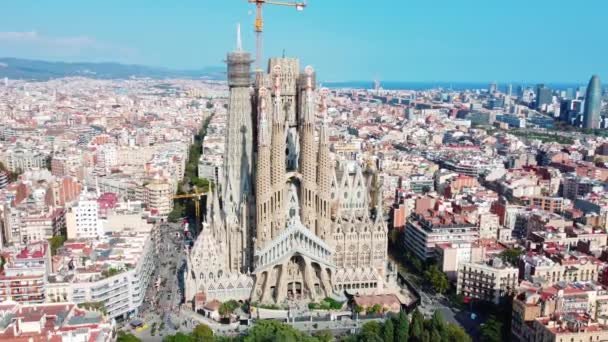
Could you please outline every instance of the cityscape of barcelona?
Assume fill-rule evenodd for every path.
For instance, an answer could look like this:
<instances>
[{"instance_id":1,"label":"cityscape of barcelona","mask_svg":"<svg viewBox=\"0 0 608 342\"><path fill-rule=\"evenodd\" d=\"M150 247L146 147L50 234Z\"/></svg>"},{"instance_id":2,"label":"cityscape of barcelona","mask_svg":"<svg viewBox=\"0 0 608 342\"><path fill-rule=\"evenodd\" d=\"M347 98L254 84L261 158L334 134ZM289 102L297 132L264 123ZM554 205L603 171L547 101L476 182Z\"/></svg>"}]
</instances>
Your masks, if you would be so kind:
<instances>
[{"instance_id":1,"label":"cityscape of barcelona","mask_svg":"<svg viewBox=\"0 0 608 342\"><path fill-rule=\"evenodd\" d=\"M29 342L225 342L438 342L559 342L608 341L608 100L605 19L608 3L593 0L572 5L548 0L499 2L464 0L427 2L340 0L27 1L6 1L0 4L0 219L0 341Z\"/></svg>"}]
</instances>

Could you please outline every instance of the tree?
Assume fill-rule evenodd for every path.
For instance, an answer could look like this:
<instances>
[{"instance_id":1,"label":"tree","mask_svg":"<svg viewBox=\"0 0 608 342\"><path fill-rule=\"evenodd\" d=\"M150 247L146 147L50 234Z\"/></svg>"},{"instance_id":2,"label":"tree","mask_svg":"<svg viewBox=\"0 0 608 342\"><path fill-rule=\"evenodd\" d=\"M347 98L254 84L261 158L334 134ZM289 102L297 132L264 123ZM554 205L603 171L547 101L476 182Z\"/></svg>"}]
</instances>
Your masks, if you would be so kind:
<instances>
[{"instance_id":1,"label":"tree","mask_svg":"<svg viewBox=\"0 0 608 342\"><path fill-rule=\"evenodd\" d=\"M290 325L281 322L270 320L262 320L257 322L253 328L249 330L248 335L244 338L244 342L280 341L296 341L304 339L303 334Z\"/></svg>"},{"instance_id":2,"label":"tree","mask_svg":"<svg viewBox=\"0 0 608 342\"><path fill-rule=\"evenodd\" d=\"M394 329L393 320L394 319L390 318L386 320L386 321L383 328L383 338L384 342L394 342Z\"/></svg>"},{"instance_id":3,"label":"tree","mask_svg":"<svg viewBox=\"0 0 608 342\"><path fill-rule=\"evenodd\" d=\"M502 260L511 264L515 266L517 266L520 257L523 252L523 249L517 248L512 248L505 250L500 253L499 256Z\"/></svg>"},{"instance_id":4,"label":"tree","mask_svg":"<svg viewBox=\"0 0 608 342\"><path fill-rule=\"evenodd\" d=\"M428 330L424 330L422 334L421 341L424 342L431 342L431 335Z\"/></svg>"},{"instance_id":5,"label":"tree","mask_svg":"<svg viewBox=\"0 0 608 342\"><path fill-rule=\"evenodd\" d=\"M383 342L382 338L378 335L374 334L370 332L364 332L359 335L359 341L362 342Z\"/></svg>"},{"instance_id":6,"label":"tree","mask_svg":"<svg viewBox=\"0 0 608 342\"><path fill-rule=\"evenodd\" d=\"M209 188L210 183L208 179L204 178L202 178L194 177L191 181L193 185L197 187L199 190L200 191L207 191Z\"/></svg>"},{"instance_id":7,"label":"tree","mask_svg":"<svg viewBox=\"0 0 608 342\"><path fill-rule=\"evenodd\" d=\"M323 330L314 334L314 337L320 342L331 342L335 339L329 330Z\"/></svg>"},{"instance_id":8,"label":"tree","mask_svg":"<svg viewBox=\"0 0 608 342\"><path fill-rule=\"evenodd\" d=\"M212 329L208 326L204 324L198 324L193 330L191 335L194 339L194 341L199 342L213 342L214 338Z\"/></svg>"},{"instance_id":9,"label":"tree","mask_svg":"<svg viewBox=\"0 0 608 342\"><path fill-rule=\"evenodd\" d=\"M181 218L185 216L185 208L181 203L176 201L173 210L169 213L168 217L168 221L173 223L178 222Z\"/></svg>"},{"instance_id":10,"label":"tree","mask_svg":"<svg viewBox=\"0 0 608 342\"><path fill-rule=\"evenodd\" d=\"M410 333L410 337L417 339L415 340L421 340L424 329L424 319L423 315L416 308L412 314L412 316Z\"/></svg>"},{"instance_id":11,"label":"tree","mask_svg":"<svg viewBox=\"0 0 608 342\"><path fill-rule=\"evenodd\" d=\"M442 338L440 332L437 330L432 330L431 333L431 341L442 341Z\"/></svg>"},{"instance_id":12,"label":"tree","mask_svg":"<svg viewBox=\"0 0 608 342\"><path fill-rule=\"evenodd\" d=\"M66 241L66 237L63 235L58 235L53 237L48 240L50 244L51 248L51 253L52 255L56 255L58 249L63 246L64 242Z\"/></svg>"},{"instance_id":13,"label":"tree","mask_svg":"<svg viewBox=\"0 0 608 342\"><path fill-rule=\"evenodd\" d=\"M433 314L433 315L431 319L431 330L439 332L443 331L445 328L445 323L443 318L440 312L436 310Z\"/></svg>"},{"instance_id":14,"label":"tree","mask_svg":"<svg viewBox=\"0 0 608 342\"><path fill-rule=\"evenodd\" d=\"M502 342L502 337L501 333L502 329L502 323L492 316L483 325L480 330L480 341L489 342Z\"/></svg>"},{"instance_id":15,"label":"tree","mask_svg":"<svg viewBox=\"0 0 608 342\"><path fill-rule=\"evenodd\" d=\"M366 309L366 313L371 314L377 314L381 312L382 310L382 306L378 304L374 304L373 306L369 307Z\"/></svg>"},{"instance_id":16,"label":"tree","mask_svg":"<svg viewBox=\"0 0 608 342\"><path fill-rule=\"evenodd\" d=\"M118 334L117 338L117 342L141 342L142 340L131 334L123 331L119 331Z\"/></svg>"},{"instance_id":17,"label":"tree","mask_svg":"<svg viewBox=\"0 0 608 342\"><path fill-rule=\"evenodd\" d=\"M349 335L341 337L340 342L358 342L358 336L354 335Z\"/></svg>"},{"instance_id":18,"label":"tree","mask_svg":"<svg viewBox=\"0 0 608 342\"><path fill-rule=\"evenodd\" d=\"M410 334L409 323L410 323L406 314L403 310L399 314L397 321L397 325L395 337L395 342L407 342Z\"/></svg>"},{"instance_id":19,"label":"tree","mask_svg":"<svg viewBox=\"0 0 608 342\"><path fill-rule=\"evenodd\" d=\"M355 304L354 311L355 309L355 312L359 314L363 312L364 310L362 306Z\"/></svg>"},{"instance_id":20,"label":"tree","mask_svg":"<svg viewBox=\"0 0 608 342\"><path fill-rule=\"evenodd\" d=\"M380 324L376 321L369 321L362 326L361 331L363 333L367 333L367 334L380 336L382 328L381 328Z\"/></svg>"},{"instance_id":21,"label":"tree","mask_svg":"<svg viewBox=\"0 0 608 342\"><path fill-rule=\"evenodd\" d=\"M449 286L449 281L446 275L442 272L439 269L436 265L431 265L427 271L425 271L425 277L430 283L434 290L439 293L444 293L448 290Z\"/></svg>"},{"instance_id":22,"label":"tree","mask_svg":"<svg viewBox=\"0 0 608 342\"><path fill-rule=\"evenodd\" d=\"M230 300L221 304L218 310L218 312L223 318L227 317L234 312L234 310L239 307L239 303L234 300Z\"/></svg>"},{"instance_id":23,"label":"tree","mask_svg":"<svg viewBox=\"0 0 608 342\"><path fill-rule=\"evenodd\" d=\"M401 237L400 231L394 229L390 231L388 236L390 244L392 245L396 245L397 244L401 241L400 237Z\"/></svg>"},{"instance_id":24,"label":"tree","mask_svg":"<svg viewBox=\"0 0 608 342\"><path fill-rule=\"evenodd\" d=\"M471 338L466 333L463 328L455 324L447 324L446 329L448 333L449 339L450 342L471 342Z\"/></svg>"},{"instance_id":25,"label":"tree","mask_svg":"<svg viewBox=\"0 0 608 342\"><path fill-rule=\"evenodd\" d=\"M192 342L195 340L192 336L184 334L185 333L178 332L177 334L173 335L166 336L163 340L163 342Z\"/></svg>"}]
</instances>

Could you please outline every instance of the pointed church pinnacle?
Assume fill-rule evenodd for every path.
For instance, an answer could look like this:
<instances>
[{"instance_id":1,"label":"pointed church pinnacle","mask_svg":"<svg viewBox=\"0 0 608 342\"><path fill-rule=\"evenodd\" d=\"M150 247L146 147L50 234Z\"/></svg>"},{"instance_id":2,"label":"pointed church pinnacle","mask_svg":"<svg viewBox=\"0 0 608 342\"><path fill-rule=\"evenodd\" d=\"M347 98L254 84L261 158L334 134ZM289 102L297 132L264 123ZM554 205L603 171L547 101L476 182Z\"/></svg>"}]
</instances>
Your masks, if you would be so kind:
<instances>
[{"instance_id":1,"label":"pointed church pinnacle","mask_svg":"<svg viewBox=\"0 0 608 342\"><path fill-rule=\"evenodd\" d=\"M321 107L320 109L322 117L322 122L324 125L326 120L327 114L327 98L329 94L329 89L327 88L322 88L320 94L321 92Z\"/></svg>"},{"instance_id":2,"label":"pointed church pinnacle","mask_svg":"<svg viewBox=\"0 0 608 342\"><path fill-rule=\"evenodd\" d=\"M306 86L307 95L311 94L312 90L312 76L314 72L314 70L312 66L307 66L305 67L306 81L307 81Z\"/></svg>"},{"instance_id":3,"label":"pointed church pinnacle","mask_svg":"<svg viewBox=\"0 0 608 342\"><path fill-rule=\"evenodd\" d=\"M236 48L238 52L242 51L242 43L241 36L240 23L237 23L237 40L236 44L237 44Z\"/></svg>"},{"instance_id":4,"label":"pointed church pinnacle","mask_svg":"<svg viewBox=\"0 0 608 342\"><path fill-rule=\"evenodd\" d=\"M267 90L265 87L261 87L259 90L259 94L260 112L260 120L266 120L266 115L265 111L266 107L266 98Z\"/></svg>"},{"instance_id":5,"label":"pointed church pinnacle","mask_svg":"<svg viewBox=\"0 0 608 342\"><path fill-rule=\"evenodd\" d=\"M280 96L280 88L281 82L280 78L281 70L282 69L280 65L275 65L273 68L273 80L274 80L273 84L273 88L275 95L276 96Z\"/></svg>"},{"instance_id":6,"label":"pointed church pinnacle","mask_svg":"<svg viewBox=\"0 0 608 342\"><path fill-rule=\"evenodd\" d=\"M275 94L274 104L275 104L273 116L273 121L280 122L281 120L281 90L280 92L281 86L281 81L280 77L281 71L281 65L275 65L273 69L273 80L274 78L273 86L274 96Z\"/></svg>"},{"instance_id":7,"label":"pointed church pinnacle","mask_svg":"<svg viewBox=\"0 0 608 342\"><path fill-rule=\"evenodd\" d=\"M314 70L311 66L307 66L304 71L306 76L306 83L305 87L306 97L306 107L304 110L303 122L308 123L313 123L315 119L315 106L313 98L313 86L312 75L314 74Z\"/></svg>"}]
</instances>

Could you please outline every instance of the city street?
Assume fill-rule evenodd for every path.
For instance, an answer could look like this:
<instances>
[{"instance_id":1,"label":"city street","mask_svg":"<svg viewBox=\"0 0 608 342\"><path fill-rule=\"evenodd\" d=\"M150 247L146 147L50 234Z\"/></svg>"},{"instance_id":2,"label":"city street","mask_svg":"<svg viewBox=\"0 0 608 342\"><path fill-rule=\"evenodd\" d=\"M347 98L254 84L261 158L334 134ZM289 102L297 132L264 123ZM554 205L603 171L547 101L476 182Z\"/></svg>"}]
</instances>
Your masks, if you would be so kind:
<instances>
[{"instance_id":1,"label":"city street","mask_svg":"<svg viewBox=\"0 0 608 342\"><path fill-rule=\"evenodd\" d=\"M180 275L180 271L185 263L184 241L183 230L181 223L163 223L161 226L159 249L156 262L157 268L153 274L153 278L147 291L145 299L140 312L140 317L150 327L136 334L147 335L147 340L153 340L154 336L151 336L151 327L156 323L155 336L164 335L173 334L178 330L180 325L183 323L179 317L179 307L182 301L183 286Z\"/></svg>"},{"instance_id":2,"label":"city street","mask_svg":"<svg viewBox=\"0 0 608 342\"><path fill-rule=\"evenodd\" d=\"M452 304L446 296L435 293L432 289L424 286L417 286L423 282L419 275L414 274L407 272L400 273L414 286L421 296L421 300L418 309L425 317L430 318L435 311L439 311L443 317L447 322L461 326L470 336L477 336L480 325L485 321L485 318L477 314L474 320L472 319L470 310L457 308Z\"/></svg>"}]
</instances>

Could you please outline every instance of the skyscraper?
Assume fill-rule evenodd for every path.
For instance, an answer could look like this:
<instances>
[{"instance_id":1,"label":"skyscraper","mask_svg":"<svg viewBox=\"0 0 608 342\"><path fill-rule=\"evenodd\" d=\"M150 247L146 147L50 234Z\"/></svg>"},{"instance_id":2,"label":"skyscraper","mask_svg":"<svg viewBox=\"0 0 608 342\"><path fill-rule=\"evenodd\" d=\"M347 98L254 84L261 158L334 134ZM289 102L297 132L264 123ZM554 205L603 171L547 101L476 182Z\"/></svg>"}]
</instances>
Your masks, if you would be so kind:
<instances>
[{"instance_id":1,"label":"skyscraper","mask_svg":"<svg viewBox=\"0 0 608 342\"><path fill-rule=\"evenodd\" d=\"M566 89L565 98L568 99L575 99L575 92L573 88L568 88Z\"/></svg>"},{"instance_id":2,"label":"skyscraper","mask_svg":"<svg viewBox=\"0 0 608 342\"><path fill-rule=\"evenodd\" d=\"M590 80L587 89L585 99L585 104L583 116L583 128L588 129L592 129L599 128L600 122L601 100L601 85L600 80L598 75L593 75Z\"/></svg>"},{"instance_id":3,"label":"skyscraper","mask_svg":"<svg viewBox=\"0 0 608 342\"><path fill-rule=\"evenodd\" d=\"M551 89L547 87L543 84L538 84L536 90L536 108L537 110L541 110L547 105L551 104L552 100L552 94Z\"/></svg>"},{"instance_id":4,"label":"skyscraper","mask_svg":"<svg viewBox=\"0 0 608 342\"><path fill-rule=\"evenodd\" d=\"M489 86L488 92L491 94L497 91L497 84L495 83L490 83Z\"/></svg>"}]
</instances>

